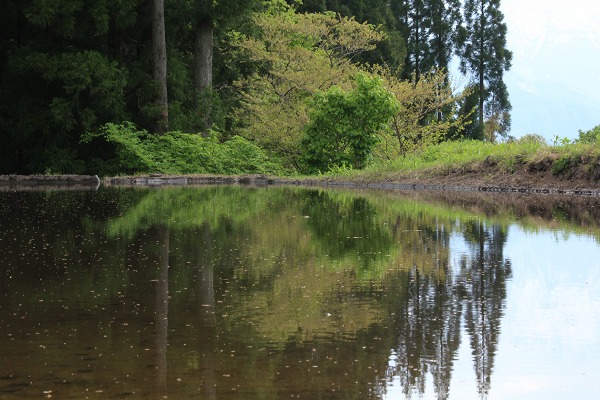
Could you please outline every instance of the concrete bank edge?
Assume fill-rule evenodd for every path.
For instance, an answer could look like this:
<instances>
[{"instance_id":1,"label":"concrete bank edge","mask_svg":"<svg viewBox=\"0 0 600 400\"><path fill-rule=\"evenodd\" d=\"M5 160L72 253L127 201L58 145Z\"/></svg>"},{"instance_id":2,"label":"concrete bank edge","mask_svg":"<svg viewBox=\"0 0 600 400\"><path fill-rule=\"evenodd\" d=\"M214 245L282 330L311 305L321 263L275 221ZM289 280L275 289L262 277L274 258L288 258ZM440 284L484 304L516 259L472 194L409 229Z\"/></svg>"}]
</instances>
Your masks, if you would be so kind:
<instances>
[{"instance_id":1,"label":"concrete bank edge","mask_svg":"<svg viewBox=\"0 0 600 400\"><path fill-rule=\"evenodd\" d=\"M61 188L87 188L98 189L100 185L124 187L153 187L176 186L211 185L217 184L262 186L275 185L290 185L297 186L361 188L392 190L426 190L476 192L561 195L584 196L600 196L600 189L584 188L552 188L521 186L497 185L456 185L386 182L357 182L307 178L303 179L273 177L258 174L254 175L229 176L221 175L170 175L154 174L135 176L113 177L101 179L96 175L0 175L0 189L15 189L28 188L32 189Z\"/></svg>"}]
</instances>

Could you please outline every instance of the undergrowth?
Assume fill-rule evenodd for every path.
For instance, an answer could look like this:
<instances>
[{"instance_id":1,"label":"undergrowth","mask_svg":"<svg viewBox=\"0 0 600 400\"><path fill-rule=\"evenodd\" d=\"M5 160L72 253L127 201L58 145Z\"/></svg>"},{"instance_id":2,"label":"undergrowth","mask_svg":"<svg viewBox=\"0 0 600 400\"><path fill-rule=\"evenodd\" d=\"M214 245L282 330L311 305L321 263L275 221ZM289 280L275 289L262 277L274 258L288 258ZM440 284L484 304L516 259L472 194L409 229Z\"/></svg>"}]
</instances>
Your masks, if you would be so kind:
<instances>
[{"instance_id":1,"label":"undergrowth","mask_svg":"<svg viewBox=\"0 0 600 400\"><path fill-rule=\"evenodd\" d=\"M223 174L230 175L252 173L261 173L283 175L288 173L276 159L251 142L239 136L235 136L229 140L221 143L215 135L206 137L200 135L177 132L169 132L163 135L152 135L143 130L139 130L131 123L116 124L108 123L97 133L86 134L84 141L89 142L99 139L115 145L115 156L112 162L104 163L105 169L101 171L102 175L111 175L145 173L184 174Z\"/></svg>"}]
</instances>

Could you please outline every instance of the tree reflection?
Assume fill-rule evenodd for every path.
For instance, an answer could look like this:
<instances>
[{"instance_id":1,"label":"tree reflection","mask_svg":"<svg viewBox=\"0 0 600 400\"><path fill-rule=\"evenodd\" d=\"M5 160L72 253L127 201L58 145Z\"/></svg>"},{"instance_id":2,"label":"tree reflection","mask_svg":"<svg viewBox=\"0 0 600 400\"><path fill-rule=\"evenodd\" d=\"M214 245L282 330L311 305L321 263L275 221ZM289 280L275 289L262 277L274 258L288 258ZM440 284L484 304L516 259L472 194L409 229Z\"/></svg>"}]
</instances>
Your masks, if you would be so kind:
<instances>
[{"instance_id":1,"label":"tree reflection","mask_svg":"<svg viewBox=\"0 0 600 400\"><path fill-rule=\"evenodd\" d=\"M406 287L405 297L396 299L395 322L397 341L392 350L392 366L388 372L388 376L396 376L402 386L405 397L410 398L413 394L420 396L425 395L427 374L431 373L435 392L438 399L448 399L453 366L461 341L461 325L463 321L472 351L479 395L484 399L489 392L491 376L506 295L506 281L510 276L510 261L504 259L503 252L507 237L506 229L498 225L491 225L479 220L470 220L459 226L452 225L450 220L430 219L414 214L400 215L392 226L399 245L411 249L412 261L406 275L405 281L397 284ZM460 258L458 268L453 268L448 252L450 236L453 230L460 230L470 250Z\"/></svg>"},{"instance_id":2,"label":"tree reflection","mask_svg":"<svg viewBox=\"0 0 600 400\"><path fill-rule=\"evenodd\" d=\"M32 274L34 282L50 281L37 296L57 290L52 282L77 282L79 293L74 312L84 303L99 304L94 313L102 313L107 303L115 313L130 306L123 325L113 324L114 332L124 336L127 329L137 333L144 349L151 347L153 371L145 368L148 360L140 361L144 383L153 378L156 387L144 389L160 395L167 395L167 359L170 376L184 377L185 384L170 386L168 395L185 398L177 389L209 399L232 397L232 382L249 398L280 398L300 395L316 398L383 398L390 381L401 383L406 398L431 395L425 391L433 385L437 399L446 399L464 328L463 344L471 346L480 396L488 395L510 268L503 255L507 229L499 225L454 213L452 208L436 208L427 203L393 198L382 202L375 196L346 192L276 188L261 190L225 187L185 188L104 194L124 197L97 225L81 218L66 221L51 250L45 245L51 228L28 249L20 243L21 261L34 262L32 254L54 251L54 258L46 257L39 268L44 275ZM456 266L451 258L450 242L460 234L468 244L468 250ZM17 211L0 215L0 220L34 231L38 224L19 224ZM5 255L18 254L2 242ZM69 259L69 270L55 260ZM7 293L16 284L2 281ZM26 230L13 230L14 236L24 235ZM87 237L84 247L75 237ZM18 279L25 287L26 277Z\"/></svg>"},{"instance_id":3,"label":"tree reflection","mask_svg":"<svg viewBox=\"0 0 600 400\"><path fill-rule=\"evenodd\" d=\"M167 394L167 357L168 335L168 318L169 296L169 252L170 248L169 241L169 228L163 225L158 227L158 243L160 247L158 267L159 267L156 285L155 324L156 334L155 338L156 370L156 381L159 397Z\"/></svg>"},{"instance_id":4,"label":"tree reflection","mask_svg":"<svg viewBox=\"0 0 600 400\"><path fill-rule=\"evenodd\" d=\"M464 232L465 239L470 245L471 254L461 258L459 280L462 293L461 297L465 305L465 325L470 339L478 390L481 398L486 398L490 389L494 358L496 353L500 328L500 321L503 315L506 297L506 281L511 275L510 261L503 258L503 251L507 236L506 229L496 225L489 226L482 220L471 220L466 225Z\"/></svg>"},{"instance_id":5,"label":"tree reflection","mask_svg":"<svg viewBox=\"0 0 600 400\"><path fill-rule=\"evenodd\" d=\"M422 252L427 249L433 257L426 258L418 257L419 264L414 264L406 273L406 298L398 304L396 327L398 336L393 352L395 356L395 368L390 372L399 378L404 394L408 399L414 393L422 396L425 392L427 372L431 372L435 391L440 400L448 397L450 379L454 360L460 344L460 329L462 305L457 299L457 288L449 267L448 256L449 226L433 220L434 224L429 227L422 225L418 235L411 240L413 251ZM425 259L426 265L421 264Z\"/></svg>"},{"instance_id":6,"label":"tree reflection","mask_svg":"<svg viewBox=\"0 0 600 400\"><path fill-rule=\"evenodd\" d=\"M196 289L200 336L199 347L199 354L201 358L200 365L200 370L203 398L213 400L217 398L217 385L215 377L215 368L214 357L217 335L215 309L214 273L213 250L214 246L212 233L208 225L205 224L201 227L196 244L196 259L195 261L197 270L196 281Z\"/></svg>"},{"instance_id":7,"label":"tree reflection","mask_svg":"<svg viewBox=\"0 0 600 400\"><path fill-rule=\"evenodd\" d=\"M225 362L220 355L238 351L241 339L230 335L241 335L252 341L265 340L278 348L279 356L272 359L270 369L277 371L278 379L272 382L281 393L294 394L296 380L312 382L319 388L321 380L312 367L337 382L335 386L347 395L368 392L378 397L384 396L386 386L381 379L399 380L406 398L424 395L430 378L438 400L448 398L453 367L461 341L461 323L465 326L472 352L479 392L482 398L488 394L510 267L503 257L507 229L475 219L461 223L451 217L401 204L399 208L370 201L364 197L343 195L317 190L257 194L261 200L254 205L254 213L224 214L216 218L205 204L208 200L220 210L232 210L228 202L241 199L239 191L210 190L210 196L185 191L153 194L160 202L145 202L122 220L127 222L118 231L128 231L144 217L175 210L164 219L185 238L185 248L194 249L193 265L198 326L197 355L200 384L204 397L214 400L222 383L216 371ZM470 247L455 269L450 258L450 237L458 230ZM229 342L224 341L215 291L225 289L219 298L228 303ZM164 314L164 359L166 363L166 309L159 308L168 304L168 289L160 286L168 278L160 278L157 293L167 297L157 302L157 317ZM215 288L215 275L230 274L225 287ZM293 216L264 212L262 207L276 208ZM250 352L257 359L248 363L254 366L263 354ZM310 362L312 368L307 370L297 360ZM175 257L185 257L185 251L179 250ZM376 282L385 282L385 290L380 288ZM245 367L239 366L236 373L241 375ZM255 314L250 325L248 311ZM163 211L149 213L155 206ZM387 306L389 315L379 311ZM318 337L331 337L325 343Z\"/></svg>"}]
</instances>

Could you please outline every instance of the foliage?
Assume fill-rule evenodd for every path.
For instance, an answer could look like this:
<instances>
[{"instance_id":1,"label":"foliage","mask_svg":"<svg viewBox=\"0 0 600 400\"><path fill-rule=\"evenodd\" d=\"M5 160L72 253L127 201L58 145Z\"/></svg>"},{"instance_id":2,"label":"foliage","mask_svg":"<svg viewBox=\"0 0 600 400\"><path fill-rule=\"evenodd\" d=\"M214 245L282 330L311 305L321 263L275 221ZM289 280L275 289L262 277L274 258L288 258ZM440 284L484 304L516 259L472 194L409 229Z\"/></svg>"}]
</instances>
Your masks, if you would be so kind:
<instances>
[{"instance_id":1,"label":"foliage","mask_svg":"<svg viewBox=\"0 0 600 400\"><path fill-rule=\"evenodd\" d=\"M187 134L179 132L169 132L160 136L150 134L144 130L138 130L132 123L116 124L109 123L103 126L98 133L90 133L84 137L84 141L89 142L95 138L99 138L116 146L116 158L111 164L113 169L104 171L105 174L132 173L200 174L205 173L230 174L251 173L262 173L285 174L285 170L263 151L254 144L240 137L235 137L223 143L219 143L215 135L205 137L195 134Z\"/></svg>"},{"instance_id":2,"label":"foliage","mask_svg":"<svg viewBox=\"0 0 600 400\"><path fill-rule=\"evenodd\" d=\"M553 140L553 145L556 146L563 146L567 145L571 143L571 141L569 138L565 137L561 137L558 135L554 135Z\"/></svg>"},{"instance_id":3,"label":"foliage","mask_svg":"<svg viewBox=\"0 0 600 400\"><path fill-rule=\"evenodd\" d=\"M297 166L304 126L309 122L308 111L314 94L336 85L343 89L349 89L359 67L352 62L353 57L374 47L384 36L371 25L359 23L352 19L328 14L297 14L289 10L284 12L261 13L254 18L259 35L239 37L238 48L257 66L256 73L237 82L238 87L243 91L243 104L236 117L238 122L237 132L242 136L254 141L264 148L284 156L288 165Z\"/></svg>"},{"instance_id":4,"label":"foliage","mask_svg":"<svg viewBox=\"0 0 600 400\"><path fill-rule=\"evenodd\" d=\"M464 120L464 128L462 132L456 129L451 129L449 137L452 139L458 139L460 138L476 140L484 140L484 127L480 125L478 116L479 100L479 85L472 83L465 88L465 96L458 102L459 106L457 115Z\"/></svg>"},{"instance_id":5,"label":"foliage","mask_svg":"<svg viewBox=\"0 0 600 400\"><path fill-rule=\"evenodd\" d=\"M402 32L407 42L407 56L402 77L409 80L414 75L418 81L423 73L433 70L448 70L451 57L455 51L457 29L461 22L460 4L459 0L401 0L395 2L392 6L394 13L400 22Z\"/></svg>"},{"instance_id":6,"label":"foliage","mask_svg":"<svg viewBox=\"0 0 600 400\"><path fill-rule=\"evenodd\" d=\"M302 143L303 153L303 161L308 171L313 172L326 170L334 166L350 165L359 169L365 166L378 140L377 134L388 124L390 120L399 110L399 104L392 94L384 88L381 80L376 77L369 77L364 74L357 74L356 79L356 88L350 91L345 91L335 85L326 92L316 96L314 108L310 111L310 121L306 128L306 135Z\"/></svg>"},{"instance_id":7,"label":"foliage","mask_svg":"<svg viewBox=\"0 0 600 400\"><path fill-rule=\"evenodd\" d=\"M542 136L538 134L526 134L517 140L521 143L536 143L542 145L540 146L545 146L548 144L545 138Z\"/></svg>"},{"instance_id":8,"label":"foliage","mask_svg":"<svg viewBox=\"0 0 600 400\"><path fill-rule=\"evenodd\" d=\"M302 0L296 10L301 13L321 13L332 12L348 18L355 18L358 22L372 24L385 35L385 39L378 43L376 48L371 49L357 56L356 59L362 63L386 65L395 70L403 67L406 57L406 42L398 18L389 2L385 0L346 0L342 2L335 0Z\"/></svg>"},{"instance_id":9,"label":"foliage","mask_svg":"<svg viewBox=\"0 0 600 400\"><path fill-rule=\"evenodd\" d=\"M579 136L577 140L577 142L582 143L600 143L600 125L598 125L590 130L586 131L579 130Z\"/></svg>"},{"instance_id":10,"label":"foliage","mask_svg":"<svg viewBox=\"0 0 600 400\"><path fill-rule=\"evenodd\" d=\"M552 172L555 176L559 174L570 167L571 165L571 160L569 156L562 156L556 160L552 163Z\"/></svg>"},{"instance_id":11,"label":"foliage","mask_svg":"<svg viewBox=\"0 0 600 400\"><path fill-rule=\"evenodd\" d=\"M391 127L391 135L384 135L377 151L378 158L391 159L408 154L430 145L435 144L447 139L451 132L458 137L468 124L467 118L470 114L456 116L456 110L459 104L470 92L455 93L449 83L445 72L435 71L425 74L417 81L414 74L412 80L401 80L386 68L375 67L374 71L383 77L386 88L394 94L400 105L398 112L393 117Z\"/></svg>"}]
</instances>

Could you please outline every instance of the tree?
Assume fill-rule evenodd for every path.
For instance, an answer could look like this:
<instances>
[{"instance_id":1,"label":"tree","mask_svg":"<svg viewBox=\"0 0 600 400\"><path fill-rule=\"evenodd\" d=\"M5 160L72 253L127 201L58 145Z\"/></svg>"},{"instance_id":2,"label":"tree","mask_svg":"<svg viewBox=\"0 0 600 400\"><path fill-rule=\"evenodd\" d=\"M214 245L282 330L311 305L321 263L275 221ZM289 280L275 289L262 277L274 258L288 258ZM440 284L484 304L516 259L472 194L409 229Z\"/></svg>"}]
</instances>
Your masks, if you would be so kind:
<instances>
[{"instance_id":1,"label":"tree","mask_svg":"<svg viewBox=\"0 0 600 400\"><path fill-rule=\"evenodd\" d=\"M262 147L285 157L289 166L297 167L301 141L304 134L303 128L309 121L308 111L314 94L320 91L326 91L334 84L344 90L351 90L353 80L360 67L351 61L364 52L373 49L385 36L371 25L331 14L297 14L291 10L281 12L270 12L257 14L254 19L258 31L255 37L240 37L239 51L245 53L247 58L255 67L255 73L240 80L236 83L243 92L243 103L236 117L239 124L237 131L242 136L255 141Z\"/></svg>"},{"instance_id":2,"label":"tree","mask_svg":"<svg viewBox=\"0 0 600 400\"><path fill-rule=\"evenodd\" d=\"M127 96L135 97L144 85L130 84L139 76L129 68L134 63L140 63L140 54L145 42L140 41L148 31L142 28L140 15L139 0L85 1L64 0L58 7L56 2L10 0L5 3L0 21L3 28L0 37L0 132L3 144L0 150L0 171L7 173L37 173L44 172L85 173L84 159L89 155L79 144L80 134L107 122L125 119L128 115ZM139 82L149 82L148 75L145 70ZM144 104L141 95L134 104Z\"/></svg>"},{"instance_id":3,"label":"tree","mask_svg":"<svg viewBox=\"0 0 600 400\"><path fill-rule=\"evenodd\" d=\"M168 109L167 80L167 52L165 34L164 0L153 0L152 5L152 41L153 63L153 77L158 87L157 105L159 110L159 114L156 123L156 132L162 134L168 130L168 120L169 122Z\"/></svg>"},{"instance_id":4,"label":"tree","mask_svg":"<svg viewBox=\"0 0 600 400\"><path fill-rule=\"evenodd\" d=\"M501 0L465 0L464 7L464 25L459 28L458 53L460 57L460 69L463 74L472 73L478 86L479 101L478 105L479 121L479 126L485 127L485 117L497 119L501 117L502 123L492 123L489 140L495 140L495 133L506 134L510 126L509 112L512 108L508 96L508 92L503 81L503 73L511 67L512 53L506 49L506 41L507 27L503 20L503 15L499 8Z\"/></svg>"},{"instance_id":5,"label":"tree","mask_svg":"<svg viewBox=\"0 0 600 400\"><path fill-rule=\"evenodd\" d=\"M450 58L454 51L456 41L455 32L461 20L459 0L403 0L391 3L394 14L400 22L401 30L407 41L407 53L403 78L410 79L414 73L418 82L422 73L426 73L434 69L448 69Z\"/></svg>"},{"instance_id":6,"label":"tree","mask_svg":"<svg viewBox=\"0 0 600 400\"><path fill-rule=\"evenodd\" d=\"M432 55L432 67L443 70L449 70L450 60L455 50L457 37L455 33L460 25L462 20L460 9L460 0L428 0L428 10L431 19L430 32L428 43L429 48Z\"/></svg>"},{"instance_id":7,"label":"tree","mask_svg":"<svg viewBox=\"0 0 600 400\"><path fill-rule=\"evenodd\" d=\"M304 0L299 4L293 0L288 0L289 3L297 4L298 12L320 13L333 12L348 18L352 18L361 23L368 23L375 26L385 34L384 39L373 49L359 55L357 59L361 62L372 64L386 65L393 70L402 70L406 57L406 41L401 32L401 26L397 17L394 13L389 1L383 0Z\"/></svg>"},{"instance_id":8,"label":"tree","mask_svg":"<svg viewBox=\"0 0 600 400\"><path fill-rule=\"evenodd\" d=\"M407 42L407 53L404 72L404 77L410 77L414 72L417 82L420 78L421 72L429 69L425 60L426 57L429 53L427 47L427 31L430 24L430 20L426 11L424 0L405 0L396 3L396 14L402 24Z\"/></svg>"},{"instance_id":9,"label":"tree","mask_svg":"<svg viewBox=\"0 0 600 400\"><path fill-rule=\"evenodd\" d=\"M385 86L394 94L400 105L399 111L393 116L391 125L392 133L391 137L384 136L377 154L382 158L393 158L404 155L425 146L435 144L450 138L450 134L460 135L468 125L467 114L457 114L457 108L470 93L469 89L456 94L448 82L447 74L442 71L433 71L422 75L417 82L415 72L410 80L401 80L392 72L384 68L375 68L376 72L384 78Z\"/></svg>"},{"instance_id":10,"label":"tree","mask_svg":"<svg viewBox=\"0 0 600 400\"><path fill-rule=\"evenodd\" d=\"M492 87L490 91L491 95L485 110L485 116L484 133L485 139L493 143L496 142L498 136L507 137L510 130L511 118L509 111L510 107L507 109L505 103L505 99L508 99L508 93L505 83L501 81L494 83L500 87Z\"/></svg>"},{"instance_id":11,"label":"tree","mask_svg":"<svg viewBox=\"0 0 600 400\"><path fill-rule=\"evenodd\" d=\"M478 105L480 96L478 92L479 88L478 84L472 83L464 90L467 94L459 103L458 116L464 119L465 123L465 128L461 131L454 129L450 130L449 135L450 139L457 139L462 138L476 140L484 140L484 128L479 124L478 111Z\"/></svg>"},{"instance_id":12,"label":"tree","mask_svg":"<svg viewBox=\"0 0 600 400\"><path fill-rule=\"evenodd\" d=\"M196 0L194 13L195 18L192 24L195 28L194 39L194 108L199 117L198 129L206 136L213 123L213 111L214 95L213 91L214 67L214 49L216 40L215 36L222 35L233 22L248 15L247 11L251 10L259 4L258 0L248 0L244 1L232 0Z\"/></svg>"}]
</instances>

